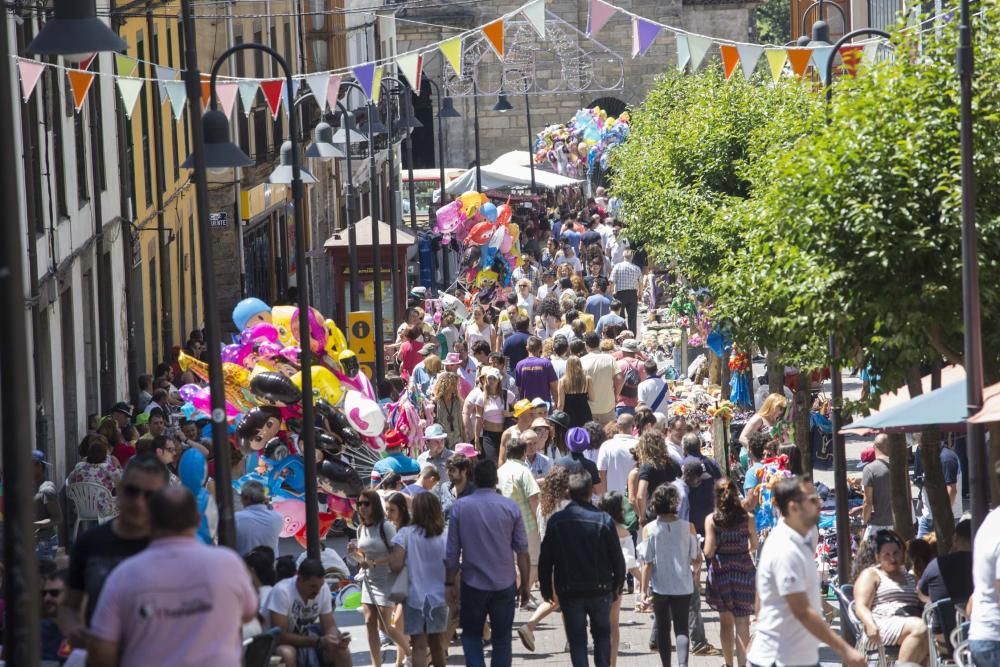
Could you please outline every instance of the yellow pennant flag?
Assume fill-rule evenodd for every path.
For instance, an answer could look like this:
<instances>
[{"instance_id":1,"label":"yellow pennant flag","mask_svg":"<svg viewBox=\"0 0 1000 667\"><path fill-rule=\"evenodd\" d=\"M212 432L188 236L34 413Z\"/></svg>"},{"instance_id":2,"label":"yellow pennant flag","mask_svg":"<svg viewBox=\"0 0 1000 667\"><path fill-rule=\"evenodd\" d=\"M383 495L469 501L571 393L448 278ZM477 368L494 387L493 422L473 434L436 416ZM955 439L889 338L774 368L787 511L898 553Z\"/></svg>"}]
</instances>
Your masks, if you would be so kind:
<instances>
[{"instance_id":1,"label":"yellow pennant flag","mask_svg":"<svg viewBox=\"0 0 1000 667\"><path fill-rule=\"evenodd\" d=\"M380 101L381 86L381 82L383 75L383 66L378 66L373 74L372 93L372 100L377 103Z\"/></svg>"},{"instance_id":2,"label":"yellow pennant flag","mask_svg":"<svg viewBox=\"0 0 1000 667\"><path fill-rule=\"evenodd\" d=\"M462 67L462 53L463 41L461 36L446 41L439 44L439 49L456 74L461 75Z\"/></svg>"},{"instance_id":3,"label":"yellow pennant flag","mask_svg":"<svg viewBox=\"0 0 1000 667\"><path fill-rule=\"evenodd\" d=\"M773 80L777 82L781 75L786 59L786 53L784 49L766 49L765 53L772 76Z\"/></svg>"}]
</instances>

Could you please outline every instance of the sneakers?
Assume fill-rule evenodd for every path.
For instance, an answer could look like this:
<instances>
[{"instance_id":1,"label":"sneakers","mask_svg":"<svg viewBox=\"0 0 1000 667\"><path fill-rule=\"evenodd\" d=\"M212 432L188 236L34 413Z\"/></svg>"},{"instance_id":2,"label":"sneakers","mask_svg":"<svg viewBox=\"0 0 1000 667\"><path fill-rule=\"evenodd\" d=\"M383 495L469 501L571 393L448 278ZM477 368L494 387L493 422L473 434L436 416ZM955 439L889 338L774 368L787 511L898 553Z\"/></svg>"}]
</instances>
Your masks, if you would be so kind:
<instances>
[{"instance_id":1,"label":"sneakers","mask_svg":"<svg viewBox=\"0 0 1000 667\"><path fill-rule=\"evenodd\" d=\"M692 646L690 652L692 655L701 656L716 656L721 655L721 651L707 642Z\"/></svg>"},{"instance_id":2,"label":"sneakers","mask_svg":"<svg viewBox=\"0 0 1000 667\"><path fill-rule=\"evenodd\" d=\"M520 626L518 629L518 634L525 648L531 652L535 652L535 641L533 632L529 626L525 624Z\"/></svg>"}]
</instances>

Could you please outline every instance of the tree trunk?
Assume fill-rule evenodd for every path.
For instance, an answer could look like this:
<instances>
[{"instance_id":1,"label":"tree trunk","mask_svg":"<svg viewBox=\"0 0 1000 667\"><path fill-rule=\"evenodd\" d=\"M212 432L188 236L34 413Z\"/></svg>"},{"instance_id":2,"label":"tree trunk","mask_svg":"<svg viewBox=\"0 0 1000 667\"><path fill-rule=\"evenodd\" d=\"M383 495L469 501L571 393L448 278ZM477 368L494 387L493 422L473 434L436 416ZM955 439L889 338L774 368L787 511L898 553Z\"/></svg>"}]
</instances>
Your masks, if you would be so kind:
<instances>
[{"instance_id":1,"label":"tree trunk","mask_svg":"<svg viewBox=\"0 0 1000 667\"><path fill-rule=\"evenodd\" d=\"M991 481L991 492L992 506L997 507L1000 503L1000 474L996 474L1000 469L1000 422L992 422L987 425L989 430L990 438L990 442L988 454L988 475Z\"/></svg>"},{"instance_id":2,"label":"tree trunk","mask_svg":"<svg viewBox=\"0 0 1000 667\"><path fill-rule=\"evenodd\" d=\"M795 443L800 452L802 463L803 473L812 474L812 462L810 440L810 418L811 398L808 382L803 383L801 375L799 385L794 394L793 399L795 403L794 420L794 427Z\"/></svg>"},{"instance_id":3,"label":"tree trunk","mask_svg":"<svg viewBox=\"0 0 1000 667\"><path fill-rule=\"evenodd\" d=\"M889 454L890 484L893 520L895 530L905 540L911 540L914 536L911 493L911 485L908 472L908 454L905 435L893 433L889 435L890 449Z\"/></svg>"},{"instance_id":4,"label":"tree trunk","mask_svg":"<svg viewBox=\"0 0 1000 667\"><path fill-rule=\"evenodd\" d=\"M731 373L729 369L730 351L726 350L721 360L721 391L720 396L721 400L731 400L731 389L730 385L731 379ZM993 498L997 498L997 494L994 494Z\"/></svg>"},{"instance_id":5,"label":"tree trunk","mask_svg":"<svg viewBox=\"0 0 1000 667\"><path fill-rule=\"evenodd\" d=\"M721 358L709 349L708 354L708 373L709 383L715 385L721 385L722 375L721 362Z\"/></svg>"},{"instance_id":6,"label":"tree trunk","mask_svg":"<svg viewBox=\"0 0 1000 667\"><path fill-rule=\"evenodd\" d=\"M944 481L940 459L941 435L938 429L927 429L920 434L920 451L921 461L924 472L924 485L934 524L938 554L943 555L949 553L954 531L954 520L950 503Z\"/></svg>"},{"instance_id":7,"label":"tree trunk","mask_svg":"<svg viewBox=\"0 0 1000 667\"><path fill-rule=\"evenodd\" d=\"M768 388L770 393L783 393L784 377L784 365L780 360L778 351L773 351L769 349L766 356Z\"/></svg>"}]
</instances>

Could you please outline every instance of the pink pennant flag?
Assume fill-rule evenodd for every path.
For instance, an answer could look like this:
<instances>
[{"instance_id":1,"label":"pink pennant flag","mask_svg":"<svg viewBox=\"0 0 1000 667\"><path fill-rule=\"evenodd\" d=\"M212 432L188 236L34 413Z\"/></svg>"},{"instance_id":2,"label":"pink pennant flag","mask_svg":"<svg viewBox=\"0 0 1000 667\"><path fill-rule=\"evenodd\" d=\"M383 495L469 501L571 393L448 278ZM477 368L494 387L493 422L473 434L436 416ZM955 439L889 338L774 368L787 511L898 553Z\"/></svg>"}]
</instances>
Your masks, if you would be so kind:
<instances>
[{"instance_id":1,"label":"pink pennant flag","mask_svg":"<svg viewBox=\"0 0 1000 667\"><path fill-rule=\"evenodd\" d=\"M215 93L217 98L227 118L230 119L237 95L239 86L237 82L221 82L216 84Z\"/></svg>"},{"instance_id":2,"label":"pink pennant flag","mask_svg":"<svg viewBox=\"0 0 1000 667\"><path fill-rule=\"evenodd\" d=\"M588 28L586 33L588 37L595 36L613 15L618 11L616 7L600 0L591 0L590 5Z\"/></svg>"},{"instance_id":3,"label":"pink pennant flag","mask_svg":"<svg viewBox=\"0 0 1000 667\"><path fill-rule=\"evenodd\" d=\"M342 79L341 75L334 74L330 76L327 92L327 102L328 106L332 111L336 112L336 105L339 98L339 90Z\"/></svg>"},{"instance_id":4,"label":"pink pennant flag","mask_svg":"<svg viewBox=\"0 0 1000 667\"><path fill-rule=\"evenodd\" d=\"M23 99L26 103L30 98L45 68L45 63L32 60L18 58L17 61L20 77Z\"/></svg>"}]
</instances>

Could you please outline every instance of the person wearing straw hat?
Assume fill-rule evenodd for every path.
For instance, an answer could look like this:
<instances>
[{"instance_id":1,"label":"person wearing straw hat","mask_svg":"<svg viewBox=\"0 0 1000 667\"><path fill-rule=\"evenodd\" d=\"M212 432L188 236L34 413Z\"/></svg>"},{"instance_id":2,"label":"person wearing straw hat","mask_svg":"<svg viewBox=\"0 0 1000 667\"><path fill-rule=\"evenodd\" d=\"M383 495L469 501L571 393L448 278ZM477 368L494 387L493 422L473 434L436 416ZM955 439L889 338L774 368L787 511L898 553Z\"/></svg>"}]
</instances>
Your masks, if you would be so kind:
<instances>
[{"instance_id":1,"label":"person wearing straw hat","mask_svg":"<svg viewBox=\"0 0 1000 667\"><path fill-rule=\"evenodd\" d=\"M427 465L432 465L437 468L442 479L446 479L447 469L447 461L455 453L446 447L448 435L444 428L439 424L432 424L424 430L424 439L427 444L428 448L418 456L417 461L421 468Z\"/></svg>"},{"instance_id":2,"label":"person wearing straw hat","mask_svg":"<svg viewBox=\"0 0 1000 667\"><path fill-rule=\"evenodd\" d=\"M529 399L519 399L512 407L512 413L516 421L514 425L505 430L502 435L500 442L499 455L499 465L502 466L506 459L506 448L511 439L519 436L521 432L530 428L535 416L535 407Z\"/></svg>"}]
</instances>

